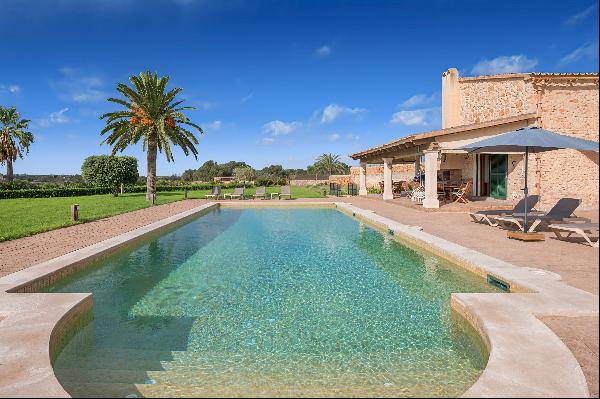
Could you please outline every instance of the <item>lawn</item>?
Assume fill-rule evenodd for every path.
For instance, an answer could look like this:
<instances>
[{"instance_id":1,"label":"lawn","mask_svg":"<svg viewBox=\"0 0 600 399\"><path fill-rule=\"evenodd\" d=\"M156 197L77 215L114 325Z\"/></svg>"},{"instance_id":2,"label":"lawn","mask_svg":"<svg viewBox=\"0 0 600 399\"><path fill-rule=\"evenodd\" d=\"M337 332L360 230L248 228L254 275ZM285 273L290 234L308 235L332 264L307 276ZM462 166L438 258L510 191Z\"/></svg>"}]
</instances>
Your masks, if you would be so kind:
<instances>
[{"instance_id":1,"label":"lawn","mask_svg":"<svg viewBox=\"0 0 600 399\"><path fill-rule=\"evenodd\" d=\"M145 199L145 193L136 193L114 197L110 195L102 195L71 197L6 199L0 200L0 242L26 236L74 224L70 218L70 208L72 204L80 204L80 223L144 208L149 206ZM318 187L292 187L292 196L296 198L323 198L322 188ZM155 200L158 205L183 200L183 192L158 192ZM188 195L189 199L198 198L203 198L210 190L201 190L199 191L190 191ZM272 192L278 192L278 187L271 187L266 189L268 195ZM246 195L251 196L256 191L252 188L246 190ZM232 192L234 189L224 190L224 193Z\"/></svg>"}]
</instances>

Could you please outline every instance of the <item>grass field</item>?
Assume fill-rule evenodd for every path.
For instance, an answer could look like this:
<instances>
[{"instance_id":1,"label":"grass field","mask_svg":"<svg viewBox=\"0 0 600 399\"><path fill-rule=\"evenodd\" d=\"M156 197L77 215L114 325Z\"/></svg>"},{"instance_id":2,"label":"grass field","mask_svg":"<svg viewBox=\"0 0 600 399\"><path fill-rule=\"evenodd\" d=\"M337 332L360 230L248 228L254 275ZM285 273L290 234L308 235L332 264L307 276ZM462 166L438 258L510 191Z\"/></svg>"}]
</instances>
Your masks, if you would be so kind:
<instances>
[{"instance_id":1,"label":"grass field","mask_svg":"<svg viewBox=\"0 0 600 399\"><path fill-rule=\"evenodd\" d=\"M0 200L0 242L26 236L74 224L70 218L70 208L72 204L80 204L80 223L86 222L148 207L149 205L145 199L145 193L136 193L115 197L108 195L103 195L72 197L7 199ZM292 187L292 196L296 198L323 198L322 188L318 187ZM156 199L157 205L183 200L183 192L158 192ZM203 198L210 190L201 190L188 192L188 199ZM254 195L254 188L246 189L246 196ZM267 188L267 194L278 191L277 187ZM222 191L225 193L232 192L232 189Z\"/></svg>"}]
</instances>

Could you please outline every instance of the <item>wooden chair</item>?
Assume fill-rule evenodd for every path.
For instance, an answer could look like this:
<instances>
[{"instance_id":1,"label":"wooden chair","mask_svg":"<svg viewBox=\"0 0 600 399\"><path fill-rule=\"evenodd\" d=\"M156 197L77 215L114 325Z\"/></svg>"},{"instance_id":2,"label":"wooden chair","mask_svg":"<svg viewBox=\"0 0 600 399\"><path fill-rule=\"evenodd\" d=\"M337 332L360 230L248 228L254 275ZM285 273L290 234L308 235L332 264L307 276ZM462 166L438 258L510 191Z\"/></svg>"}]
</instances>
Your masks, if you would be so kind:
<instances>
[{"instance_id":1,"label":"wooden chair","mask_svg":"<svg viewBox=\"0 0 600 399\"><path fill-rule=\"evenodd\" d=\"M458 189L456 190L451 192L451 199L455 198L453 202L461 202L466 204L470 202L469 198L472 188L472 181L468 180Z\"/></svg>"},{"instance_id":2,"label":"wooden chair","mask_svg":"<svg viewBox=\"0 0 600 399\"><path fill-rule=\"evenodd\" d=\"M403 184L407 183L404 181L398 181L392 183L392 189L394 197L401 197Z\"/></svg>"},{"instance_id":3,"label":"wooden chair","mask_svg":"<svg viewBox=\"0 0 600 399\"><path fill-rule=\"evenodd\" d=\"M447 199L447 193L443 182L438 182L437 185L437 192L438 200L439 200L445 204Z\"/></svg>"}]
</instances>

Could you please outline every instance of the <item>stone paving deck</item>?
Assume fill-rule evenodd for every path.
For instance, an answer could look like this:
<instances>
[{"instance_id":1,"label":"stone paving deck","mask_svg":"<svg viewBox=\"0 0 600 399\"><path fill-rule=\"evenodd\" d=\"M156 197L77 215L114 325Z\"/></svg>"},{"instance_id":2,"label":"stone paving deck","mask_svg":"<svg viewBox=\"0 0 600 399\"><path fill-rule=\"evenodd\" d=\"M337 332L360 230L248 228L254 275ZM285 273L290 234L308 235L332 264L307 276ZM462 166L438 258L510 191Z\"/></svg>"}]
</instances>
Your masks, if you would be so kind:
<instances>
[{"instance_id":1,"label":"stone paving deck","mask_svg":"<svg viewBox=\"0 0 600 399\"><path fill-rule=\"evenodd\" d=\"M335 198L336 201L350 202L363 209L370 209L383 216L401 223L421 226L427 232L516 265L533 267L547 270L560 274L568 284L598 295L599 278L598 267L599 259L598 250L582 244L558 241L548 234L546 242L528 243L508 239L504 230L474 223L464 213L452 212L424 212L404 206L397 202L385 202L379 199L353 197L349 198ZM0 243L0 277L129 231L195 207L207 201L189 200L140 210L88 223L72 226L11 241ZM580 363L587 379L591 395L598 397L598 328L599 322L597 317L576 318L554 317L542 319L567 345ZM589 212L580 216L589 217L598 222L598 212ZM308 199L295 201L312 201Z\"/></svg>"}]
</instances>

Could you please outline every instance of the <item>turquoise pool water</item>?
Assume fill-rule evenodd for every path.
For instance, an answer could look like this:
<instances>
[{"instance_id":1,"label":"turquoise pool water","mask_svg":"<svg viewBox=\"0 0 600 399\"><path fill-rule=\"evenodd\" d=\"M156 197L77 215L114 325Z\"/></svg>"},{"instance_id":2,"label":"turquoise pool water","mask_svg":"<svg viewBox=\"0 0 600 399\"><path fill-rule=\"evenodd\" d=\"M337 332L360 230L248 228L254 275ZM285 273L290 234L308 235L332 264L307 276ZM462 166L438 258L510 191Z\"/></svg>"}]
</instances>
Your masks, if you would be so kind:
<instances>
[{"instance_id":1,"label":"turquoise pool water","mask_svg":"<svg viewBox=\"0 0 600 399\"><path fill-rule=\"evenodd\" d=\"M56 376L68 392L75 396L369 396L459 396L479 377L486 360L479 341L453 317L449 302L451 292L499 292L483 280L438 258L403 246L387 236L331 208L259 209L219 209L106 258L92 268L76 274L48 288L48 292L92 292L94 301L93 322L74 336L54 362Z\"/></svg>"}]
</instances>

